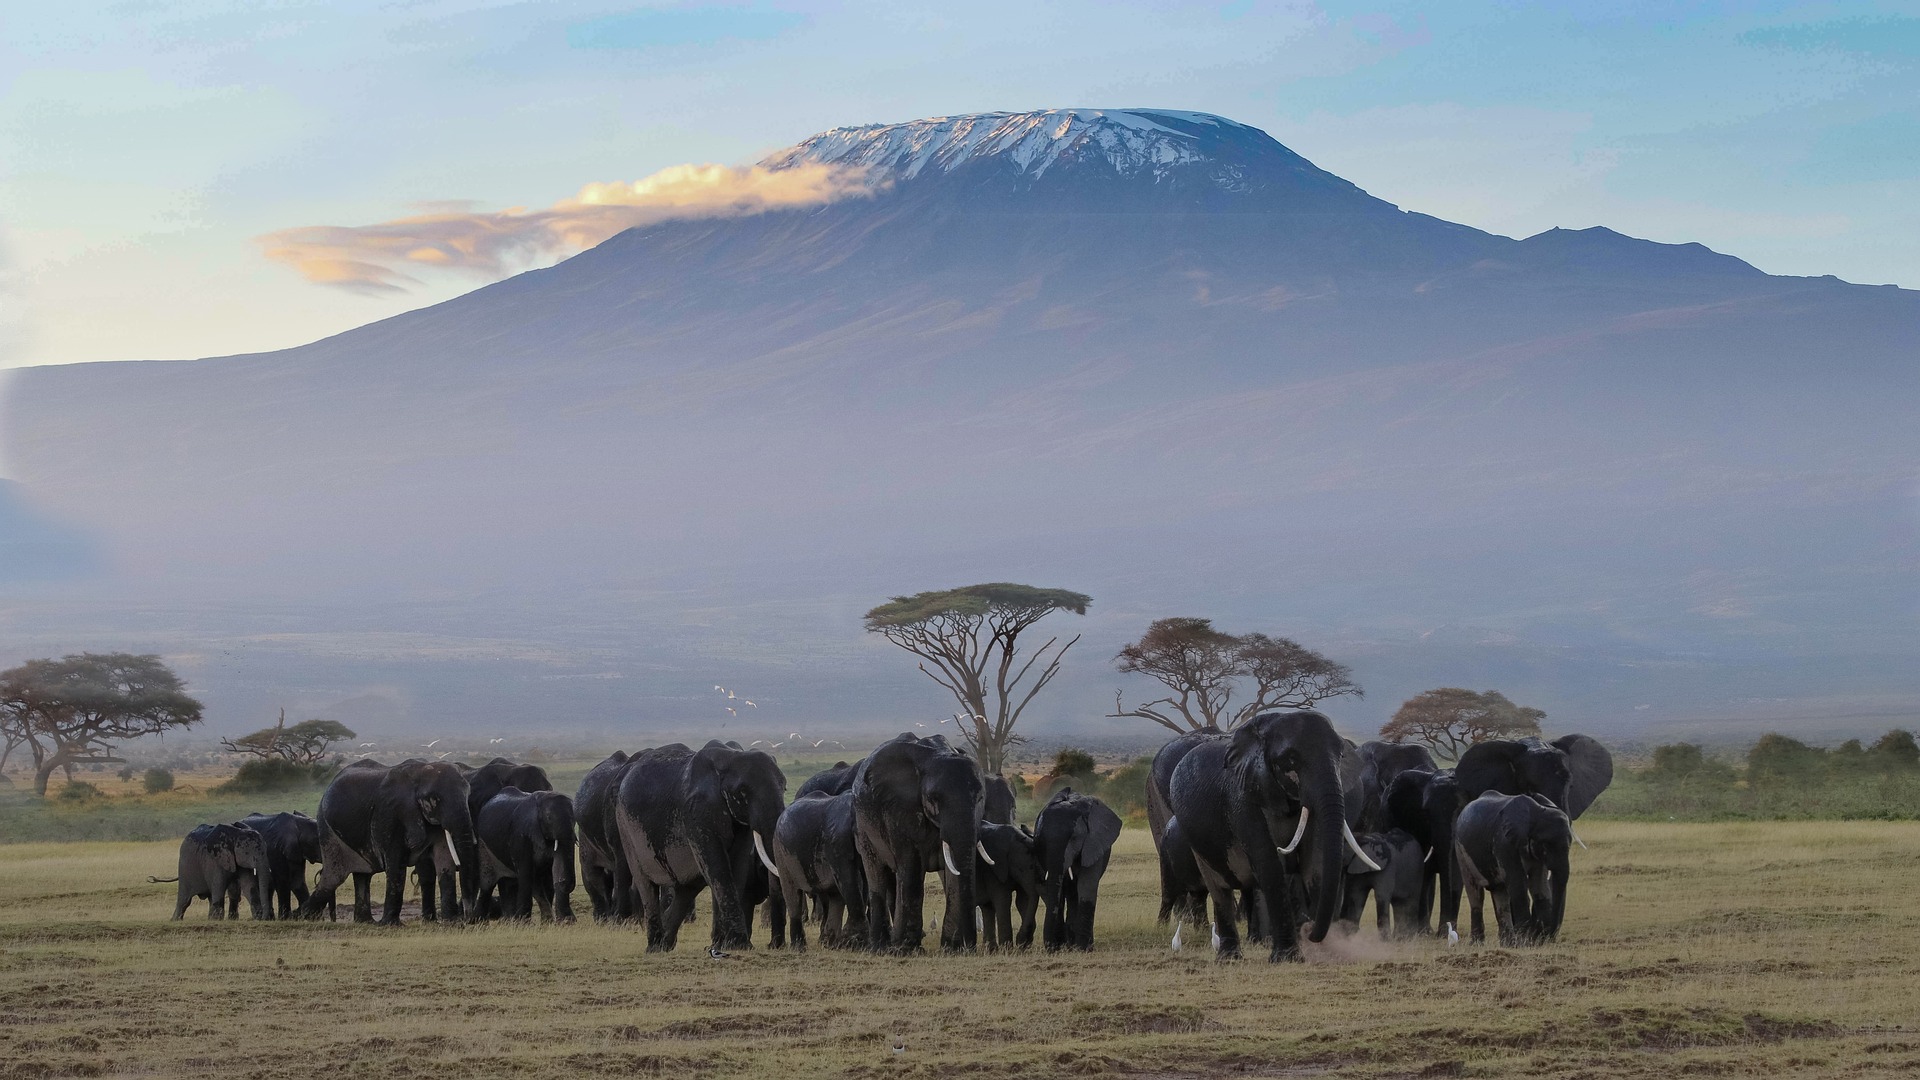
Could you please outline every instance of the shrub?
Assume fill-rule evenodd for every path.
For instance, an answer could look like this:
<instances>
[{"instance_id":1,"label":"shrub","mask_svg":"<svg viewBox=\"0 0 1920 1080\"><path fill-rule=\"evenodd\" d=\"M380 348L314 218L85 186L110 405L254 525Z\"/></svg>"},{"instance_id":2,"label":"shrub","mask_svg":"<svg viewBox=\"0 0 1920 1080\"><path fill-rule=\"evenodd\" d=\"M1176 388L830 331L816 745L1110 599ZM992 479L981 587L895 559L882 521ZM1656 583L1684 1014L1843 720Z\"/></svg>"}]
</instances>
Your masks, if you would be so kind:
<instances>
[{"instance_id":1,"label":"shrub","mask_svg":"<svg viewBox=\"0 0 1920 1080\"><path fill-rule=\"evenodd\" d=\"M1748 753L1748 780L1754 784L1774 784L1803 782L1820 772L1829 753L1778 733L1768 733L1761 738Z\"/></svg>"},{"instance_id":2,"label":"shrub","mask_svg":"<svg viewBox=\"0 0 1920 1080\"><path fill-rule=\"evenodd\" d=\"M1894 729L1880 738L1867 752L1884 771L1920 771L1920 743L1916 743L1915 735L1903 729Z\"/></svg>"},{"instance_id":3,"label":"shrub","mask_svg":"<svg viewBox=\"0 0 1920 1080\"><path fill-rule=\"evenodd\" d=\"M145 791L149 793L158 793L172 790L175 784L175 776L170 770L163 767L154 767L146 770L143 776L143 783Z\"/></svg>"},{"instance_id":4,"label":"shrub","mask_svg":"<svg viewBox=\"0 0 1920 1080\"><path fill-rule=\"evenodd\" d=\"M327 783L338 770L339 764L327 762L311 764L301 764L281 758L261 758L243 762L233 778L213 789L214 794L245 794L314 787Z\"/></svg>"},{"instance_id":5,"label":"shrub","mask_svg":"<svg viewBox=\"0 0 1920 1080\"><path fill-rule=\"evenodd\" d=\"M130 765L119 770L117 774L118 778L123 781L129 781L133 778L135 771Z\"/></svg>"},{"instance_id":6,"label":"shrub","mask_svg":"<svg viewBox=\"0 0 1920 1080\"><path fill-rule=\"evenodd\" d=\"M1048 774L1049 777L1069 777L1088 781L1096 775L1095 762L1091 755L1082 749L1068 747L1059 751Z\"/></svg>"},{"instance_id":7,"label":"shrub","mask_svg":"<svg viewBox=\"0 0 1920 1080\"><path fill-rule=\"evenodd\" d=\"M58 798L68 801L82 802L100 798L104 795L99 788L93 784L85 781L72 781L65 785L59 792Z\"/></svg>"}]
</instances>

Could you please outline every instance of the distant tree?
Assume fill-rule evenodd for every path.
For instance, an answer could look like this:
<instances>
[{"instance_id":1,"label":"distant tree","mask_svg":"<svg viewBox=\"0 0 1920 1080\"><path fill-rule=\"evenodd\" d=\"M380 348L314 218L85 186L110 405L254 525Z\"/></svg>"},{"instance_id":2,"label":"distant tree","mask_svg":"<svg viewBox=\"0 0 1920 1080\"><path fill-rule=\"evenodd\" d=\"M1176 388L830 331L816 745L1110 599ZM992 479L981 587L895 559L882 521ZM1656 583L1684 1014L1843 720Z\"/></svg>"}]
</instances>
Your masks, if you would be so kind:
<instances>
[{"instance_id":1,"label":"distant tree","mask_svg":"<svg viewBox=\"0 0 1920 1080\"><path fill-rule=\"evenodd\" d=\"M1216 629L1208 618L1174 617L1154 621L1138 641L1124 647L1115 657L1115 666L1123 673L1148 675L1169 689L1170 695L1128 708L1117 691L1112 717L1136 717L1149 720L1176 732L1231 728L1264 711L1276 708L1304 708L1331 697L1363 694L1347 668L1294 641L1262 634L1232 635ZM1232 708L1233 697L1244 687L1249 696L1237 710Z\"/></svg>"},{"instance_id":2,"label":"distant tree","mask_svg":"<svg viewBox=\"0 0 1920 1080\"><path fill-rule=\"evenodd\" d=\"M1882 771L1909 771L1920 770L1920 746L1912 733L1903 729L1894 729L1880 738L1866 752Z\"/></svg>"},{"instance_id":3,"label":"distant tree","mask_svg":"<svg viewBox=\"0 0 1920 1080\"><path fill-rule=\"evenodd\" d=\"M1067 777L1085 779L1096 776L1096 764L1092 756L1085 751L1077 748L1065 748L1057 752L1052 766L1047 776L1051 778Z\"/></svg>"},{"instance_id":4,"label":"distant tree","mask_svg":"<svg viewBox=\"0 0 1920 1080\"><path fill-rule=\"evenodd\" d=\"M312 719L287 727L283 708L276 725L233 740L222 739L222 746L230 752L243 753L263 758L279 758L296 764L311 765L324 759L334 744L356 738L356 733L336 721Z\"/></svg>"},{"instance_id":5,"label":"distant tree","mask_svg":"<svg viewBox=\"0 0 1920 1080\"><path fill-rule=\"evenodd\" d=\"M171 790L175 785L175 777L171 770L163 767L153 767L146 770L143 775L143 785L146 792L150 793L159 793Z\"/></svg>"},{"instance_id":6,"label":"distant tree","mask_svg":"<svg viewBox=\"0 0 1920 1080\"><path fill-rule=\"evenodd\" d=\"M1381 739L1391 742L1412 742L1426 745L1444 757L1455 760L1475 743L1496 738L1517 738L1539 735L1544 710L1517 705L1495 690L1477 693L1462 688L1448 687L1426 691L1406 701L1380 730Z\"/></svg>"},{"instance_id":7,"label":"distant tree","mask_svg":"<svg viewBox=\"0 0 1920 1080\"><path fill-rule=\"evenodd\" d=\"M1082 593L1010 583L988 583L893 598L865 614L865 628L922 659L919 669L949 691L964 709L956 727L986 773L1001 774L1008 749L1020 740L1013 730L1026 706L1059 671L1062 657L1079 639L1077 635L1063 644L1054 636L1022 658L1020 636L1054 610L1084 615L1091 599Z\"/></svg>"},{"instance_id":8,"label":"distant tree","mask_svg":"<svg viewBox=\"0 0 1920 1080\"><path fill-rule=\"evenodd\" d=\"M1762 736L1749 751L1747 757L1747 775L1750 782L1759 785L1804 782L1819 773L1828 762L1828 752L1778 733L1769 733Z\"/></svg>"},{"instance_id":9,"label":"distant tree","mask_svg":"<svg viewBox=\"0 0 1920 1080\"><path fill-rule=\"evenodd\" d=\"M113 753L118 742L202 722L202 705L186 693L182 681L155 655L81 653L57 659L34 660L0 673L0 729L5 729L9 752L24 744L34 760L36 792L44 796L50 776L56 770L65 770L71 782L74 766L125 763Z\"/></svg>"},{"instance_id":10,"label":"distant tree","mask_svg":"<svg viewBox=\"0 0 1920 1080\"><path fill-rule=\"evenodd\" d=\"M1686 785L1716 784L1730 787L1735 777L1733 768L1726 763L1706 756L1701 745L1681 743L1656 746L1653 751L1653 760L1647 776L1654 784L1668 788Z\"/></svg>"}]
</instances>

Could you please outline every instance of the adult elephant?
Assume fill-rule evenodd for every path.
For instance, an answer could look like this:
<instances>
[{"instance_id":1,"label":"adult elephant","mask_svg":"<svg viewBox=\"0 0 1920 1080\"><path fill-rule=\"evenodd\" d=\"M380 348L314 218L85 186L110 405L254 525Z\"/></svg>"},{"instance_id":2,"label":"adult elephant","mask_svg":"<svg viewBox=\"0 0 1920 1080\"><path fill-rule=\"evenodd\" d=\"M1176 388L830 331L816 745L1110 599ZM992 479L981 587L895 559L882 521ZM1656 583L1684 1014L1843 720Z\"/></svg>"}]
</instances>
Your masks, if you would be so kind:
<instances>
[{"instance_id":1,"label":"adult elephant","mask_svg":"<svg viewBox=\"0 0 1920 1080\"><path fill-rule=\"evenodd\" d=\"M1043 872L1035 850L1036 837L1024 827L983 821L979 827L976 852L981 860L976 865L976 887L981 931L990 952L1005 948L1027 949L1031 944L1036 930L1035 912L1042 892ZM1017 932L1013 927L1013 914L1019 913L1021 924Z\"/></svg>"},{"instance_id":2,"label":"adult elephant","mask_svg":"<svg viewBox=\"0 0 1920 1080\"><path fill-rule=\"evenodd\" d=\"M1387 821L1386 794L1396 777L1405 772L1435 773L1439 768L1425 745L1370 741L1359 745L1358 800L1348 807L1349 824L1358 832L1378 832L1392 827Z\"/></svg>"},{"instance_id":3,"label":"adult elephant","mask_svg":"<svg viewBox=\"0 0 1920 1080\"><path fill-rule=\"evenodd\" d=\"M1456 852L1466 887L1471 921L1471 942L1484 941L1483 895L1492 890L1501 944L1508 947L1554 941L1564 916L1572 837L1569 815L1537 794L1510 796L1491 792L1481 795L1461 812L1456 833Z\"/></svg>"},{"instance_id":4,"label":"adult elephant","mask_svg":"<svg viewBox=\"0 0 1920 1080\"><path fill-rule=\"evenodd\" d=\"M1261 714L1226 735L1200 735L1173 771L1169 787L1171 807L1191 845L1214 907L1220 957L1235 958L1240 954L1234 891L1255 890L1265 907L1273 961L1300 959L1295 891L1298 886L1312 907L1308 940L1323 941L1339 909L1346 849L1365 857L1346 822L1340 767L1343 743L1326 716L1312 709Z\"/></svg>"},{"instance_id":5,"label":"adult elephant","mask_svg":"<svg viewBox=\"0 0 1920 1080\"><path fill-rule=\"evenodd\" d=\"M479 851L468 803L468 784L452 764L409 759L391 767L366 759L340 770L321 798L318 817L321 831L322 872L315 888L301 908L302 917L313 919L334 900L337 888L351 875L355 885L354 920L371 922L370 887L372 873L385 873L386 893L380 924L399 926L408 869L438 865L443 856L458 873L462 912L474 913L479 879ZM422 919L435 919L430 893L433 873L422 873Z\"/></svg>"},{"instance_id":6,"label":"adult elephant","mask_svg":"<svg viewBox=\"0 0 1920 1080\"><path fill-rule=\"evenodd\" d=\"M1377 930L1383 939L1407 937L1426 928L1418 916L1422 886L1423 856L1418 842L1404 830L1395 829L1382 833L1358 833L1359 846L1369 855L1370 863L1364 864L1356 857L1349 858L1341 921L1356 928L1369 896L1375 901Z\"/></svg>"},{"instance_id":7,"label":"adult elephant","mask_svg":"<svg viewBox=\"0 0 1920 1080\"><path fill-rule=\"evenodd\" d=\"M773 854L789 924L788 937L794 950L806 948L805 923L810 899L819 915L821 943L831 948L863 946L867 928L866 883L855 840L855 815L850 791L833 796L817 790L788 804L775 826Z\"/></svg>"},{"instance_id":8,"label":"adult elephant","mask_svg":"<svg viewBox=\"0 0 1920 1080\"><path fill-rule=\"evenodd\" d=\"M844 761L837 761L834 765L813 775L803 782L794 795L795 802L817 791L831 796L843 794L850 789L857 766Z\"/></svg>"},{"instance_id":9,"label":"adult elephant","mask_svg":"<svg viewBox=\"0 0 1920 1080\"><path fill-rule=\"evenodd\" d=\"M589 896L593 918L597 921L631 918L633 911L632 879L620 840L615 809L620 783L633 760L639 756L617 750L587 773L580 783L573 801L578 834L579 877Z\"/></svg>"},{"instance_id":10,"label":"adult elephant","mask_svg":"<svg viewBox=\"0 0 1920 1080\"><path fill-rule=\"evenodd\" d=\"M273 916L282 919L290 919L309 896L306 875L306 865L321 863L319 822L297 811L270 815L254 813L239 821L261 835L265 845L271 880L270 900Z\"/></svg>"},{"instance_id":11,"label":"adult elephant","mask_svg":"<svg viewBox=\"0 0 1920 1080\"><path fill-rule=\"evenodd\" d=\"M1574 733L1548 743L1532 737L1516 740L1488 740L1469 747L1455 767L1463 807L1488 791L1509 795L1538 794L1576 820L1610 784L1614 768L1610 753L1595 739Z\"/></svg>"},{"instance_id":12,"label":"adult elephant","mask_svg":"<svg viewBox=\"0 0 1920 1080\"><path fill-rule=\"evenodd\" d=\"M238 822L230 824L202 824L183 838L178 854L177 875L174 879L150 878L152 882L178 881L177 898L172 920L180 921L194 898L208 899L210 920L220 920L228 916L230 896L236 908L239 894L245 893L255 920L273 918L268 894L272 886L271 865L263 837L250 827Z\"/></svg>"},{"instance_id":13,"label":"adult elephant","mask_svg":"<svg viewBox=\"0 0 1920 1080\"><path fill-rule=\"evenodd\" d=\"M670 951L699 891L711 887L713 894L713 949L750 949L749 894L757 858L768 873L776 873L769 848L784 802L786 780L770 754L714 740L697 752L680 743L638 753L628 764L615 799L615 816L622 850L646 920L649 950Z\"/></svg>"},{"instance_id":14,"label":"adult elephant","mask_svg":"<svg viewBox=\"0 0 1920 1080\"><path fill-rule=\"evenodd\" d=\"M924 877L929 870L940 870L948 904L941 934L942 949L970 951L977 946L975 857L983 795L983 778L973 759L938 738L923 739L906 732L877 748L859 764L851 789L856 819L856 839L867 881L869 904L868 947L902 954L920 949L923 941Z\"/></svg>"},{"instance_id":15,"label":"adult elephant","mask_svg":"<svg viewBox=\"0 0 1920 1080\"><path fill-rule=\"evenodd\" d=\"M513 882L512 899L503 886L500 906L505 917L530 920L535 901L545 917L554 922L573 922L571 898L575 883L575 819L572 799L549 790L526 792L510 785L493 793L476 817L476 829L481 845L480 897L487 897L498 883Z\"/></svg>"},{"instance_id":16,"label":"adult elephant","mask_svg":"<svg viewBox=\"0 0 1920 1080\"><path fill-rule=\"evenodd\" d=\"M1174 917L1206 922L1205 891L1191 847L1183 833L1170 842L1168 835L1173 815L1170 791L1173 773L1185 756L1203 743L1222 734L1216 729L1207 729L1179 736L1162 746L1151 762L1147 795L1149 829L1158 854L1161 901L1157 919L1164 926Z\"/></svg>"},{"instance_id":17,"label":"adult elephant","mask_svg":"<svg viewBox=\"0 0 1920 1080\"><path fill-rule=\"evenodd\" d=\"M1122 828L1121 819L1099 799L1073 792L1070 786L1055 793L1038 815L1035 825L1035 852L1043 873L1043 894L1047 909L1042 941L1049 952L1065 948L1084 951L1093 948L1093 927L1099 886Z\"/></svg>"},{"instance_id":18,"label":"adult elephant","mask_svg":"<svg viewBox=\"0 0 1920 1080\"><path fill-rule=\"evenodd\" d=\"M1016 797L1010 782L1002 775L994 774L983 777L983 804L982 821L1000 825L1012 825L1015 821Z\"/></svg>"},{"instance_id":19,"label":"adult elephant","mask_svg":"<svg viewBox=\"0 0 1920 1080\"><path fill-rule=\"evenodd\" d=\"M1459 787L1453 770L1426 772L1408 770L1395 776L1385 791L1385 826L1409 833L1421 849L1421 883L1417 922L1423 929L1433 927L1436 907L1438 911L1438 930L1443 933L1457 924L1461 887L1454 851L1454 823L1461 807Z\"/></svg>"},{"instance_id":20,"label":"adult elephant","mask_svg":"<svg viewBox=\"0 0 1920 1080\"><path fill-rule=\"evenodd\" d=\"M480 812L489 800L508 786L527 793L554 791L546 772L537 765L516 763L503 757L497 757L478 767L455 764L469 784L468 806L474 821L478 821ZM455 918L453 868L442 861L438 873L443 916ZM483 888L478 901L478 914L496 918L501 914L500 905L495 899L490 888Z\"/></svg>"}]
</instances>

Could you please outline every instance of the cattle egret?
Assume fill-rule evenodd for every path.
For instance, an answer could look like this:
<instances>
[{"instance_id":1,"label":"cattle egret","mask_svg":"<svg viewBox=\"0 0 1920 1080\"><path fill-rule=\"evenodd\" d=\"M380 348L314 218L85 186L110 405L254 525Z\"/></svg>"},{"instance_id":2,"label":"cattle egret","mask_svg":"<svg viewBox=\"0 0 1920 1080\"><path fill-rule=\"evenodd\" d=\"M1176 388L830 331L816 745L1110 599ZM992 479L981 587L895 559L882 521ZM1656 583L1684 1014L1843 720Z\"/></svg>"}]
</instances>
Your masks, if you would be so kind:
<instances>
[{"instance_id":1,"label":"cattle egret","mask_svg":"<svg viewBox=\"0 0 1920 1080\"><path fill-rule=\"evenodd\" d=\"M440 739L437 739L427 744L425 744L425 748L430 749L437 745L438 741L444 741Z\"/></svg>"},{"instance_id":2,"label":"cattle egret","mask_svg":"<svg viewBox=\"0 0 1920 1080\"><path fill-rule=\"evenodd\" d=\"M730 714L737 716L737 710L730 707L725 710Z\"/></svg>"},{"instance_id":3,"label":"cattle egret","mask_svg":"<svg viewBox=\"0 0 1920 1080\"><path fill-rule=\"evenodd\" d=\"M757 707L756 703L750 700L745 700L744 703L746 706L758 708Z\"/></svg>"}]
</instances>

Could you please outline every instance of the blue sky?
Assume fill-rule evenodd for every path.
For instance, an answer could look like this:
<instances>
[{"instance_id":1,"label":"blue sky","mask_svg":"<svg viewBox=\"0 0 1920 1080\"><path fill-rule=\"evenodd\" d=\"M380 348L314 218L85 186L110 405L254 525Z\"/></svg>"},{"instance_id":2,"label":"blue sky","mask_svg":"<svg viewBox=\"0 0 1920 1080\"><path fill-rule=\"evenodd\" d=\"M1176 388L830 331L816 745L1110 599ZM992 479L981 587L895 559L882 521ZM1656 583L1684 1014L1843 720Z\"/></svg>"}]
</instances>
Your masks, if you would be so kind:
<instances>
[{"instance_id":1,"label":"blue sky","mask_svg":"<svg viewBox=\"0 0 1920 1080\"><path fill-rule=\"evenodd\" d=\"M1663 241L1700 241L1771 271L1920 286L1920 10L1911 3L1055 3L806 3L680 4L199 0L10 6L0 36L0 365L224 354L290 346L465 291L479 282L451 276L404 294L368 296L317 286L263 257L256 236L292 227L377 222L457 199L484 208L551 205L591 182L630 180L687 162L743 163L825 127L960 112L1064 106L1151 106L1213 111L1263 128L1311 160L1400 205L1509 235L1598 224Z\"/></svg>"}]
</instances>

